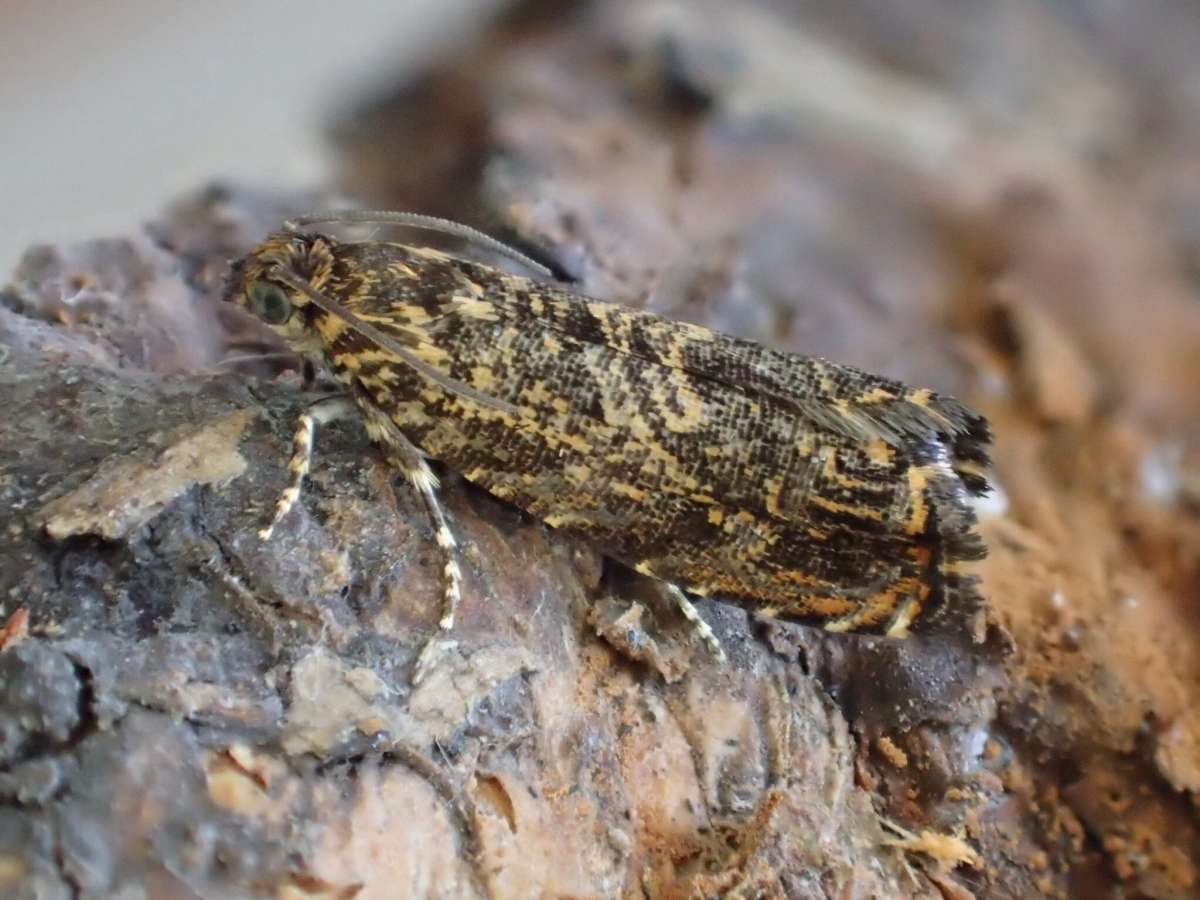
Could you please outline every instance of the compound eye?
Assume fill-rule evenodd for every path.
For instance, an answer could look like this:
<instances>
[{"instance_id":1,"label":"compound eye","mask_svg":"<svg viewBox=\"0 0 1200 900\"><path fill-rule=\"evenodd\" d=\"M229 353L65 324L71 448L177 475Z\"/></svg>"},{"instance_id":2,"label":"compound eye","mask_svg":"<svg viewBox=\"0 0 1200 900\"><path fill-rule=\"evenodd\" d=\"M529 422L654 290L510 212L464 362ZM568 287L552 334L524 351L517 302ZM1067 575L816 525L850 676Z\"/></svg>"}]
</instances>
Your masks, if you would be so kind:
<instances>
[{"instance_id":1,"label":"compound eye","mask_svg":"<svg viewBox=\"0 0 1200 900\"><path fill-rule=\"evenodd\" d=\"M292 315L292 304L287 294L282 287L274 283L263 281L258 281L250 288L249 295L253 312L266 323L273 325L283 325Z\"/></svg>"}]
</instances>

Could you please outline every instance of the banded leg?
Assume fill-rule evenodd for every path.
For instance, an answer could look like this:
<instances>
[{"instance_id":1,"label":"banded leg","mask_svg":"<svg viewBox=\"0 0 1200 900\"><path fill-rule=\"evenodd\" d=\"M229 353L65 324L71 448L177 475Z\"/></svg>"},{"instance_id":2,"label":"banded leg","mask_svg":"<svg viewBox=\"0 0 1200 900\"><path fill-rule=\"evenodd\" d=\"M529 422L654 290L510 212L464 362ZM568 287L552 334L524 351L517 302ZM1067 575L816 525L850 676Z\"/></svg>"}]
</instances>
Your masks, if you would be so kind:
<instances>
[{"instance_id":1,"label":"banded leg","mask_svg":"<svg viewBox=\"0 0 1200 900\"><path fill-rule=\"evenodd\" d=\"M708 646L711 652L719 662L726 662L726 656L718 638L681 588L672 582L661 579L655 574L649 561L642 561L633 567L638 573L656 579L675 602L681 612L692 624L694 630Z\"/></svg>"},{"instance_id":2,"label":"banded leg","mask_svg":"<svg viewBox=\"0 0 1200 900\"><path fill-rule=\"evenodd\" d=\"M280 496L271 522L259 531L259 537L263 540L269 539L278 524L296 504L301 494L303 481L310 469L315 429L318 424L324 425L353 413L357 409L350 397L334 396L315 402L299 417L293 439L293 452L288 466L291 476L289 483Z\"/></svg>"},{"instance_id":3,"label":"banded leg","mask_svg":"<svg viewBox=\"0 0 1200 900\"><path fill-rule=\"evenodd\" d=\"M721 643L706 621L702 618L694 605L683 590L673 583L663 582L668 594L674 599L680 611L692 624L695 630L706 644L713 655L718 661L724 663L727 659Z\"/></svg>"},{"instance_id":4,"label":"banded leg","mask_svg":"<svg viewBox=\"0 0 1200 900\"><path fill-rule=\"evenodd\" d=\"M435 532L436 540L442 554L443 593L444 599L443 612L439 622L439 630L443 632L453 629L458 604L461 598L461 572L455 552L457 544L436 494L438 480L419 449L404 435L387 414L371 406L367 408L367 428L370 435L380 445L389 464L400 470L415 488L422 501ZM454 644L431 637L419 655L413 683L419 683L424 677L438 651Z\"/></svg>"},{"instance_id":5,"label":"banded leg","mask_svg":"<svg viewBox=\"0 0 1200 900\"><path fill-rule=\"evenodd\" d=\"M860 604L857 608L823 625L824 630L834 633L844 633L857 631L866 627L874 628L879 625L879 608L871 604L870 599L876 591L882 591L887 587L888 579L880 578L872 585L871 592L853 595ZM908 628L920 612L921 607L915 598L909 597L899 603L883 628L884 633L889 637L900 638L908 637Z\"/></svg>"}]
</instances>

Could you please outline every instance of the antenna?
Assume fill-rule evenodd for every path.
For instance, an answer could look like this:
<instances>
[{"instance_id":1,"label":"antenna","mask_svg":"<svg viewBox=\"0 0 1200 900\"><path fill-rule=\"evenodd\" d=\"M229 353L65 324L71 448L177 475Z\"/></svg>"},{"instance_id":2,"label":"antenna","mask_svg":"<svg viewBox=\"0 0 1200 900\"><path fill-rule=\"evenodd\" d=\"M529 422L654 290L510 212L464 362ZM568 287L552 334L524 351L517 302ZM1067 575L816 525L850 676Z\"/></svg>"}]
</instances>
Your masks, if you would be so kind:
<instances>
[{"instance_id":1,"label":"antenna","mask_svg":"<svg viewBox=\"0 0 1200 900\"><path fill-rule=\"evenodd\" d=\"M290 219L284 223L284 229L296 233L305 227L316 224L373 224L394 225L432 231L458 238L506 257L549 279L553 279L554 275L549 269L518 250L476 229L453 220L413 213L393 211L352 211L311 214Z\"/></svg>"}]
</instances>

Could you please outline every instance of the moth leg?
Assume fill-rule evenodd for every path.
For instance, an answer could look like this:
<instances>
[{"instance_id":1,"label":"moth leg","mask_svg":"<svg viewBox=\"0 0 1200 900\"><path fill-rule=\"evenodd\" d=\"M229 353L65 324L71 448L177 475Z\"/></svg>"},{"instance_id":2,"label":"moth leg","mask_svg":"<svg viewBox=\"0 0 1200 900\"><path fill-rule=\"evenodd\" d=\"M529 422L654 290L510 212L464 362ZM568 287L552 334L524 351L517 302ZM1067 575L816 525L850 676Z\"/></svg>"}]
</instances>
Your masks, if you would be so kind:
<instances>
[{"instance_id":1,"label":"moth leg","mask_svg":"<svg viewBox=\"0 0 1200 900\"><path fill-rule=\"evenodd\" d=\"M443 555L443 571L444 605L439 624L441 630L453 629L458 604L461 598L461 571L455 555L457 544L436 495L438 480L423 458L418 457L411 466L406 466L407 461L404 456L388 454L388 461L402 471L418 491L435 531L436 541Z\"/></svg>"},{"instance_id":2,"label":"moth leg","mask_svg":"<svg viewBox=\"0 0 1200 900\"><path fill-rule=\"evenodd\" d=\"M457 544L436 494L438 479L427 463L423 454L400 430L386 414L372 407L368 407L367 425L369 433L381 446L388 462L403 473L414 487L421 499L434 530L443 561L443 612L439 622L439 630L443 632L453 629L458 604L461 598L461 571L455 553ZM420 683L438 651L445 648L446 643L431 638L419 654L414 682Z\"/></svg>"},{"instance_id":3,"label":"moth leg","mask_svg":"<svg viewBox=\"0 0 1200 900\"><path fill-rule=\"evenodd\" d=\"M279 523L295 505L301 494L303 481L310 469L315 429L318 424L324 425L353 413L357 407L348 396L327 397L314 403L299 417L293 439L293 451L288 466L291 476L289 483L280 496L271 522L258 532L261 540L268 540Z\"/></svg>"},{"instance_id":4,"label":"moth leg","mask_svg":"<svg viewBox=\"0 0 1200 900\"><path fill-rule=\"evenodd\" d=\"M682 614L692 623L693 627L718 661L725 662L726 656L718 638L696 609L683 590L674 583L660 579L653 573L650 561L643 561L633 567L638 573L657 579L675 602Z\"/></svg>"},{"instance_id":5,"label":"moth leg","mask_svg":"<svg viewBox=\"0 0 1200 900\"><path fill-rule=\"evenodd\" d=\"M869 588L848 594L846 598L856 601L857 605L848 612L825 623L822 630L832 633L845 633L859 631L866 627L873 631L882 630L887 636L901 638L907 636L907 628L920 612L920 604L911 597L898 602L890 589L897 576L885 574L875 578ZM888 606L895 605L885 624L881 626L880 619L884 604Z\"/></svg>"},{"instance_id":6,"label":"moth leg","mask_svg":"<svg viewBox=\"0 0 1200 900\"><path fill-rule=\"evenodd\" d=\"M906 638L909 633L909 627L920 613L921 608L915 599L909 597L900 607L886 628L885 635L894 638Z\"/></svg>"},{"instance_id":7,"label":"moth leg","mask_svg":"<svg viewBox=\"0 0 1200 900\"><path fill-rule=\"evenodd\" d=\"M851 632L860 627L864 620L864 612L861 610L855 610L845 615L827 622L822 627L826 632L833 633L844 633Z\"/></svg>"},{"instance_id":8,"label":"moth leg","mask_svg":"<svg viewBox=\"0 0 1200 900\"><path fill-rule=\"evenodd\" d=\"M681 588L671 582L663 582L668 593L676 603L680 611L692 624L695 630L706 644L714 657L720 662L726 662L727 658L719 639Z\"/></svg>"},{"instance_id":9,"label":"moth leg","mask_svg":"<svg viewBox=\"0 0 1200 900\"><path fill-rule=\"evenodd\" d=\"M823 627L825 631L832 633L844 633L856 631L869 623L874 624L876 612L865 604L862 608L855 610L827 623ZM883 631L888 637L903 638L908 635L908 627L915 618L919 609L911 599L900 606Z\"/></svg>"}]
</instances>

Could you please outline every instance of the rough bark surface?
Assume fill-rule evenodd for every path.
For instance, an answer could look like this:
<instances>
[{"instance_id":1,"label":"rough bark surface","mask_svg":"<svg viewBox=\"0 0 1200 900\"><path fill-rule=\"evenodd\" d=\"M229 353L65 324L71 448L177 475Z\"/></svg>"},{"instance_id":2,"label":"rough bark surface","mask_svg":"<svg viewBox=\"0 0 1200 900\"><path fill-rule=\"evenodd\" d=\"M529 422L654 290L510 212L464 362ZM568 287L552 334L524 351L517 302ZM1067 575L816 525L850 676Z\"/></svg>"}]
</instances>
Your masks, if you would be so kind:
<instances>
[{"instance_id":1,"label":"rough bark surface","mask_svg":"<svg viewBox=\"0 0 1200 900\"><path fill-rule=\"evenodd\" d=\"M861 639L760 622L719 601L701 604L731 656L718 666L652 588L451 476L442 495L464 548L466 587L453 650L418 688L410 683L415 654L439 616L439 558L419 503L351 424L321 430L310 488L267 544L256 536L286 479L287 439L306 399L296 372L263 359L217 368L222 356L270 346L266 335L218 301L224 266L287 216L330 201L214 187L175 205L137 237L29 251L0 307L0 890L5 896L550 897L1200 897L1200 630L1200 390L1200 191L1196 187L1200 20L1183 2L1131 22L1110 6L910 3L709 4L653 1L526 5L405 89L337 125L347 190L367 203L456 216L538 249L587 292L956 393L987 411L997 428L997 499L981 512L992 555L982 569L993 618L983 641Z\"/></svg>"}]
</instances>

